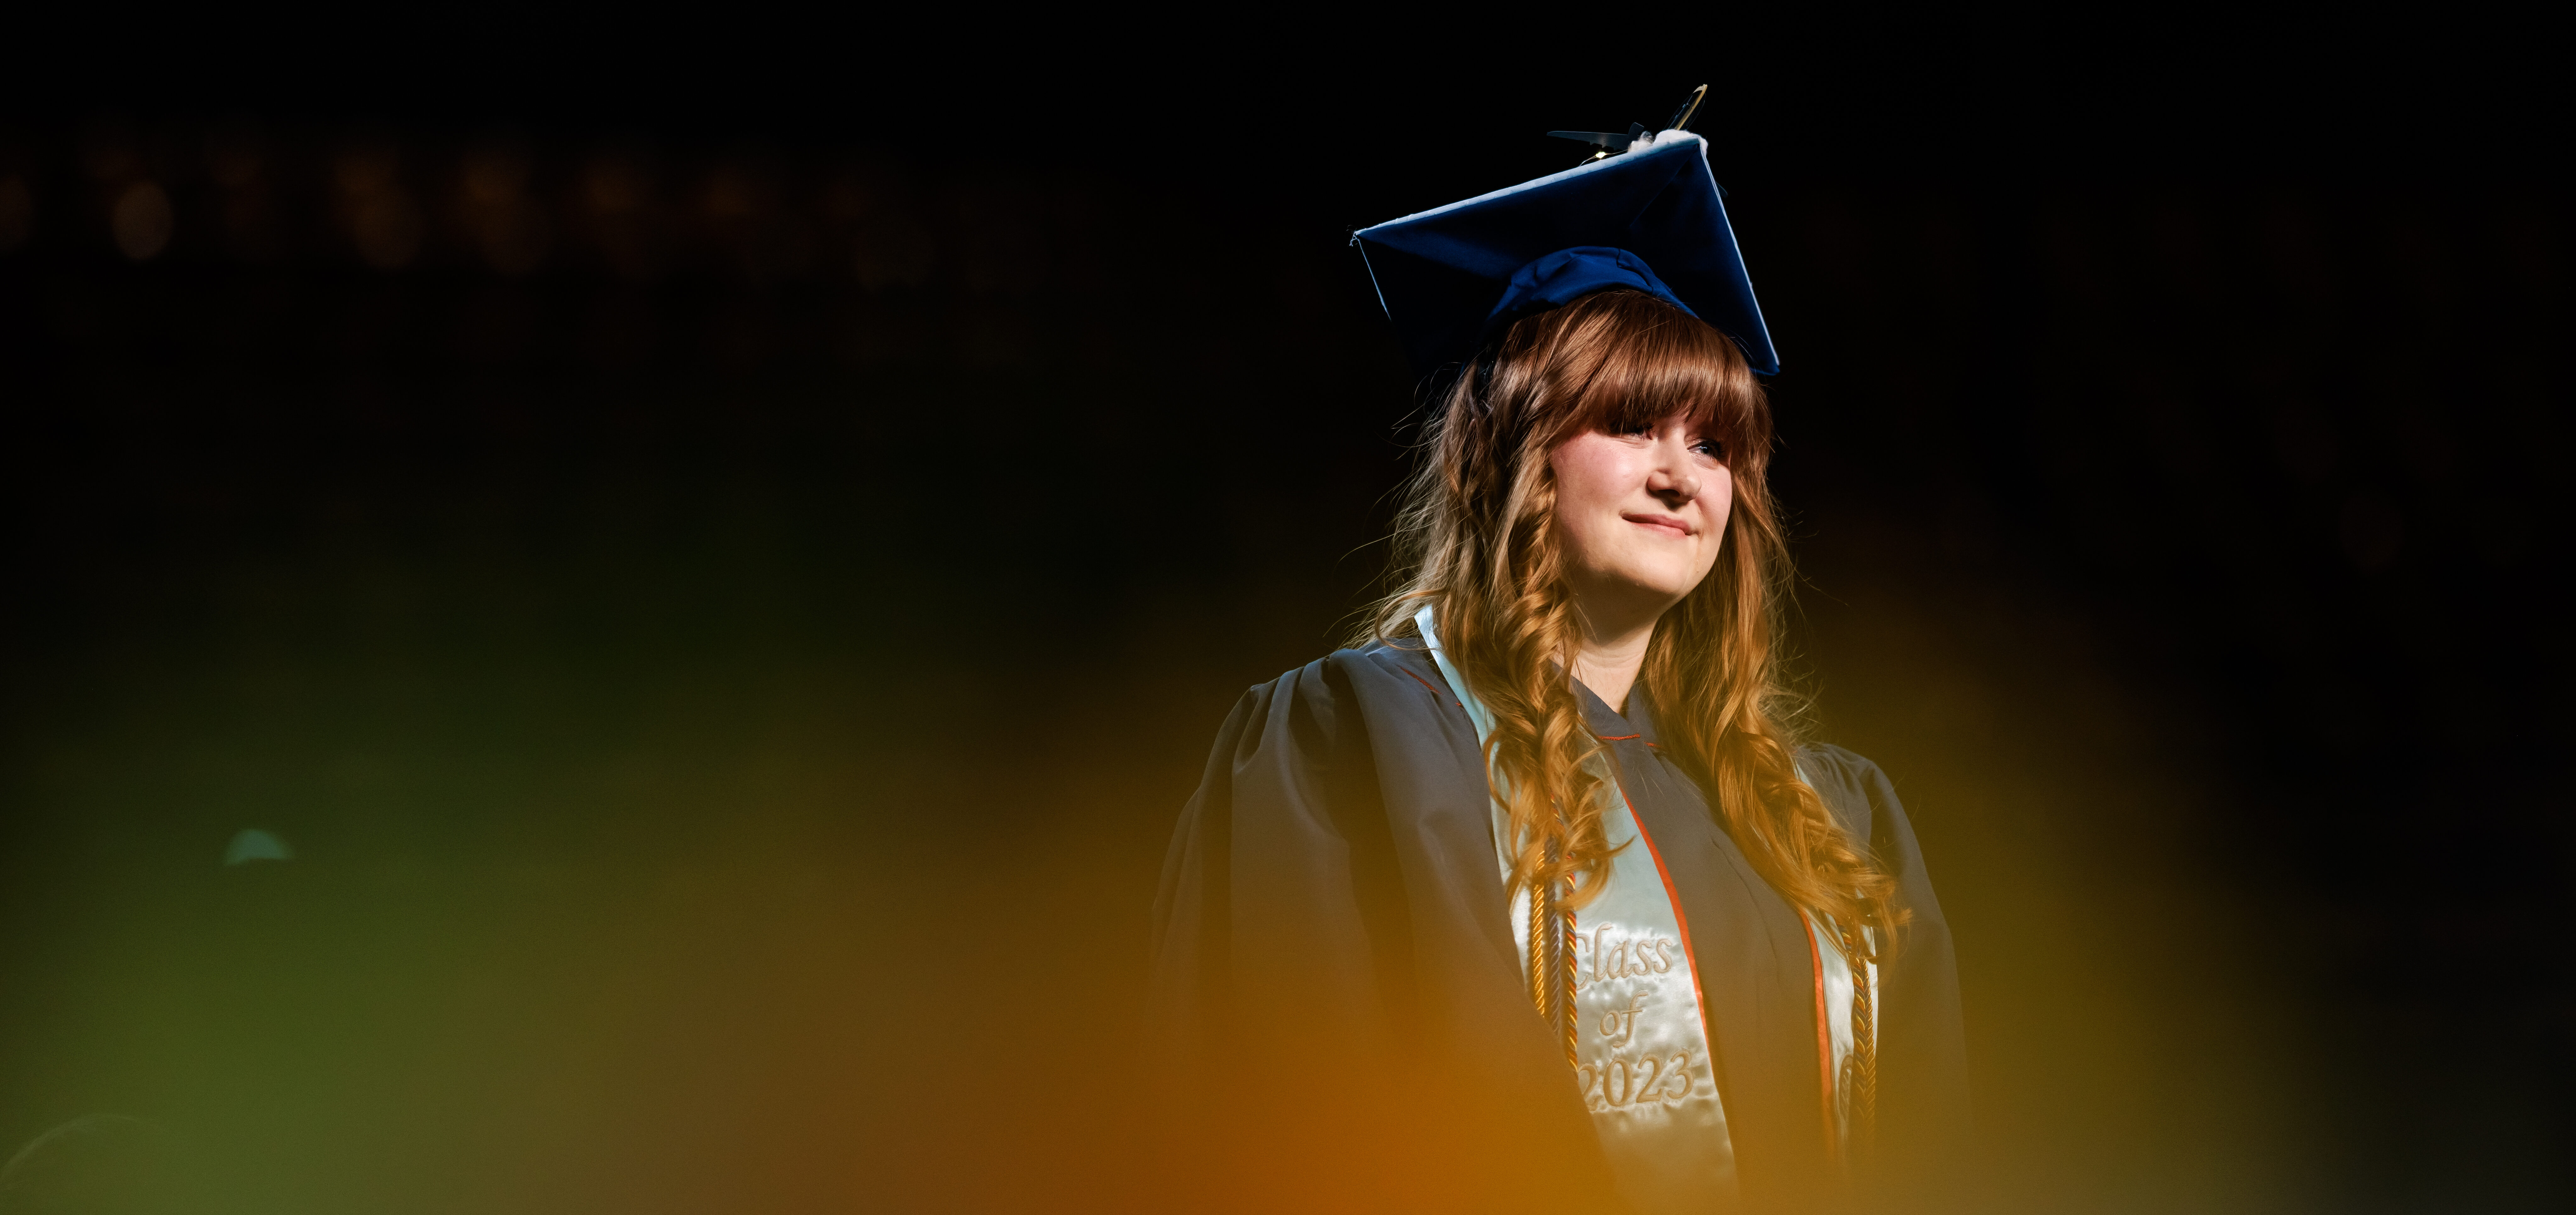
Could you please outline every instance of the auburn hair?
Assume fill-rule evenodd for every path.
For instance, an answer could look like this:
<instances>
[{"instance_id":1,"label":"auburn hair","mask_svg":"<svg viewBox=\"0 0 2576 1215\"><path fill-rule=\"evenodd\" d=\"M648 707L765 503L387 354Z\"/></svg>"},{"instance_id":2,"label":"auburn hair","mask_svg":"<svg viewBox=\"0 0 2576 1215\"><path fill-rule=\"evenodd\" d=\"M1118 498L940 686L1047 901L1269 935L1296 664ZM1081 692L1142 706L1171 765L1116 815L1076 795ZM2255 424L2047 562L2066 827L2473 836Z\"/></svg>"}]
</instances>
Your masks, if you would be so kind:
<instances>
[{"instance_id":1,"label":"auburn hair","mask_svg":"<svg viewBox=\"0 0 2576 1215\"><path fill-rule=\"evenodd\" d=\"M1590 902L1610 874L1600 776L1586 761L1602 747L1589 728L1570 675L1580 634L1555 515L1557 489L1549 457L1558 445L1588 431L1651 427L1680 414L1723 440L1734 493L1718 560L1709 575L1657 622L1639 677L1676 760L1700 783L1714 815L1766 880L1792 903L1892 941L1894 880L1841 827L1796 770L1777 636L1792 567L1764 475L1773 437L1767 399L1735 343L1706 323L1645 292L1607 289L1514 322L1456 377L1423 440L1424 455L1406 490L1394 540L1400 589L1379 603L1363 640L1396 640L1416 634L1412 614L1431 603L1443 650L1494 717L1485 752L1489 783L1510 812L1511 891L1555 885L1571 908Z\"/></svg>"}]
</instances>

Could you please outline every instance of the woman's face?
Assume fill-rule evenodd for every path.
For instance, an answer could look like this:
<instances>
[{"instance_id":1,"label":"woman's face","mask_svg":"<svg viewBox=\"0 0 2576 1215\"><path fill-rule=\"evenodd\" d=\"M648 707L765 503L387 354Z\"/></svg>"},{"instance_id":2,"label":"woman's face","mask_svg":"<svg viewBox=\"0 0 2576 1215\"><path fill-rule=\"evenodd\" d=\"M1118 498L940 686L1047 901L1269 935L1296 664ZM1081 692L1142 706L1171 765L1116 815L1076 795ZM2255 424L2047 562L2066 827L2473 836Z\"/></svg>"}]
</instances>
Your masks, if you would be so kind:
<instances>
[{"instance_id":1,"label":"woman's face","mask_svg":"<svg viewBox=\"0 0 2576 1215\"><path fill-rule=\"evenodd\" d=\"M1556 524L1576 599L1596 629L1615 630L1651 623L1706 578L1720 552L1733 497L1723 438L1700 430L1678 414L1650 428L1621 433L1590 430L1564 442L1549 455L1557 486Z\"/></svg>"}]
</instances>

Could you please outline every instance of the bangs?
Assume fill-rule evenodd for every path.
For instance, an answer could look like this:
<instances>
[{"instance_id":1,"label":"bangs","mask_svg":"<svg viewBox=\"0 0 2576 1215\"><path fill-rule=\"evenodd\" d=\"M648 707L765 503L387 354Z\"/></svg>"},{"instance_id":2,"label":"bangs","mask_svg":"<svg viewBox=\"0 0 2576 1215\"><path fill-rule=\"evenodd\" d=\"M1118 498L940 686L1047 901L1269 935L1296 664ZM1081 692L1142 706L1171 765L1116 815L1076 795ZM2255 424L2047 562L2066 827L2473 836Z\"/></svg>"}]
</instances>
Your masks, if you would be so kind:
<instances>
[{"instance_id":1,"label":"bangs","mask_svg":"<svg viewBox=\"0 0 2576 1215\"><path fill-rule=\"evenodd\" d=\"M1529 318L1523 324L1554 322L1553 360L1570 380L1564 399L1573 407L1558 434L1565 437L1584 429L1619 430L1654 426L1678 415L1702 434L1724 440L1732 450L1767 447L1761 392L1739 347L1717 329L1661 299L1637 291L1615 290L1591 294L1553 312Z\"/></svg>"}]
</instances>

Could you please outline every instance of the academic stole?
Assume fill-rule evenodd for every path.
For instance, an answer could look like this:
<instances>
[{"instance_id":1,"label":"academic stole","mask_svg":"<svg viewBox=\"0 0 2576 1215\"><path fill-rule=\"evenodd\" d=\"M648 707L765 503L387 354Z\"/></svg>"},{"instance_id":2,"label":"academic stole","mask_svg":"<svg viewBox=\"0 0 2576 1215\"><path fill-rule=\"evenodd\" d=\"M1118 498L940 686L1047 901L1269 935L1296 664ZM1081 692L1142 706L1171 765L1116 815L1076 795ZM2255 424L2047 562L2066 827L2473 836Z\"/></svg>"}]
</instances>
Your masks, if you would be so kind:
<instances>
[{"instance_id":1,"label":"academic stole","mask_svg":"<svg viewBox=\"0 0 2576 1215\"><path fill-rule=\"evenodd\" d=\"M1739 1194L1731 1139L1718 1089L1695 963L1678 903L1651 838L1636 819L1605 755L1586 761L1603 780L1605 834L1615 852L1600 894L1577 916L1556 909L1554 892L1515 891L1510 911L1524 975L1542 1017L1571 1036L1571 1061L1614 1177L1627 1200L1642 1213L1731 1209ZM1431 607L1424 607L1415 621L1445 681L1474 724L1481 747L1491 735L1492 718L1439 646ZM1514 851L1507 804L1498 797L1490 803L1498 865L1508 888Z\"/></svg>"}]
</instances>

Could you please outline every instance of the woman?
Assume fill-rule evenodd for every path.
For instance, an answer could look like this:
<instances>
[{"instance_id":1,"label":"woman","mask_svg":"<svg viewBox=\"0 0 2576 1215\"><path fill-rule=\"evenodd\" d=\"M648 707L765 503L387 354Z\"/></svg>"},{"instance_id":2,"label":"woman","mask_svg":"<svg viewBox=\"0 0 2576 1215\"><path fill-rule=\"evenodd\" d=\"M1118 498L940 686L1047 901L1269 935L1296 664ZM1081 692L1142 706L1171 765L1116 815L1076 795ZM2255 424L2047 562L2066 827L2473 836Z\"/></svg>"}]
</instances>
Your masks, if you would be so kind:
<instances>
[{"instance_id":1,"label":"woman","mask_svg":"<svg viewBox=\"0 0 2576 1215\"><path fill-rule=\"evenodd\" d=\"M1177 1063L1219 1200L1285 1209L1782 1210L1876 1190L1912 1193L1954 1153L1966 1110L1955 976L1947 930L1890 781L1869 761L1831 746L1798 745L1782 720L1774 636L1789 563L1764 479L1773 435L1756 370L1776 369L1697 137L1671 131L1619 157L1358 234L1387 305L1419 361L1461 354L1406 498L1397 541L1405 580L1351 647L1249 692L1226 723L1172 845L1157 910L1158 1045Z\"/></svg>"}]
</instances>

